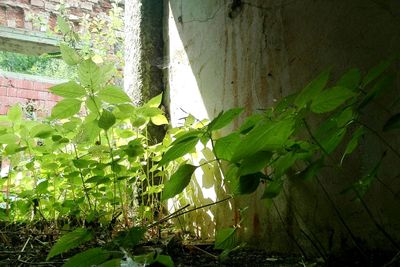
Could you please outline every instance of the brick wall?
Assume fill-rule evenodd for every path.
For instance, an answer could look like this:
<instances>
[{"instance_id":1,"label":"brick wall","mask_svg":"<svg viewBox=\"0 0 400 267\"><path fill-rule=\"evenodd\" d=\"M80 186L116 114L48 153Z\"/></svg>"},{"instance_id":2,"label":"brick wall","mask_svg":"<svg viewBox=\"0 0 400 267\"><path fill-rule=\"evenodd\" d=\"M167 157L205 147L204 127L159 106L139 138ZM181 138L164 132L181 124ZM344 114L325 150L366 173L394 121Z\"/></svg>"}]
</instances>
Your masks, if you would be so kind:
<instances>
[{"instance_id":1,"label":"brick wall","mask_svg":"<svg viewBox=\"0 0 400 267\"><path fill-rule=\"evenodd\" d=\"M53 29L56 24L56 18L59 13L60 15L61 0L0 0L0 26L4 26L12 28L16 28L39 31L45 32L48 28ZM105 16L111 7L112 0L65 0L65 8L68 9L69 20L76 23L85 15L88 14L92 17L98 17Z\"/></svg>"},{"instance_id":2,"label":"brick wall","mask_svg":"<svg viewBox=\"0 0 400 267\"><path fill-rule=\"evenodd\" d=\"M41 77L30 75L1 72L0 75L0 115L6 114L9 108L10 107L18 103L22 106L31 105L35 110L36 116L42 117L50 114L51 109L61 98L48 92L48 88L63 81L59 80L46 79Z\"/></svg>"}]
</instances>

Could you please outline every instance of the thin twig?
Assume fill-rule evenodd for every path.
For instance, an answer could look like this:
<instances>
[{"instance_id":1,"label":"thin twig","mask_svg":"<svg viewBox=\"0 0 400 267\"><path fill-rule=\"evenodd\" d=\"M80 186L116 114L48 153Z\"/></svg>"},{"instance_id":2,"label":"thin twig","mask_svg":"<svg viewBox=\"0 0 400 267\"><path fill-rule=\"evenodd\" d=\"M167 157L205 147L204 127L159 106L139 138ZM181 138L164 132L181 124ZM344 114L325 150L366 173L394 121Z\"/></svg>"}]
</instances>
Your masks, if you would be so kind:
<instances>
[{"instance_id":1,"label":"thin twig","mask_svg":"<svg viewBox=\"0 0 400 267\"><path fill-rule=\"evenodd\" d=\"M367 206L365 202L362 198L362 197L358 191L353 185L352 187L353 191L355 192L362 205L365 209L370 218L375 225L383 234L392 244L397 250L400 250L400 248L396 241L390 236L382 226L383 225L379 224L368 207Z\"/></svg>"},{"instance_id":2,"label":"thin twig","mask_svg":"<svg viewBox=\"0 0 400 267\"><path fill-rule=\"evenodd\" d=\"M23 253L25 249L31 238L31 236L29 236L29 237L26 241L23 247L20 252L19 256L18 257L18 261L21 257L21 253Z\"/></svg>"},{"instance_id":3,"label":"thin twig","mask_svg":"<svg viewBox=\"0 0 400 267\"><path fill-rule=\"evenodd\" d=\"M217 258L218 260L218 256L212 254L194 245L187 245L187 247L193 248L211 257L216 260Z\"/></svg>"},{"instance_id":4,"label":"thin twig","mask_svg":"<svg viewBox=\"0 0 400 267\"><path fill-rule=\"evenodd\" d=\"M287 226L281 215L277 206L276 205L274 200L272 200L273 205L282 223L285 226L286 230L286 234L290 237L288 238L292 239L295 244L300 251L303 256L303 257L307 258L307 256L305 252L299 243L293 235L293 234L288 231Z\"/></svg>"},{"instance_id":5,"label":"thin twig","mask_svg":"<svg viewBox=\"0 0 400 267\"><path fill-rule=\"evenodd\" d=\"M147 228L150 228L155 226L159 224L174 218L179 217L183 215L194 211L200 209L204 208L221 203L228 200L232 198L232 196L230 196L226 198L215 202L211 203L198 207L193 208L193 209L182 212L178 212L178 211L148 226ZM188 205L184 207L185 209ZM181 211L183 209L182 207Z\"/></svg>"},{"instance_id":6,"label":"thin twig","mask_svg":"<svg viewBox=\"0 0 400 267\"><path fill-rule=\"evenodd\" d=\"M355 122L363 126L371 132L382 142L400 159L400 152L396 150L393 146L380 135L377 131L366 124L358 120L355 120Z\"/></svg>"}]
</instances>

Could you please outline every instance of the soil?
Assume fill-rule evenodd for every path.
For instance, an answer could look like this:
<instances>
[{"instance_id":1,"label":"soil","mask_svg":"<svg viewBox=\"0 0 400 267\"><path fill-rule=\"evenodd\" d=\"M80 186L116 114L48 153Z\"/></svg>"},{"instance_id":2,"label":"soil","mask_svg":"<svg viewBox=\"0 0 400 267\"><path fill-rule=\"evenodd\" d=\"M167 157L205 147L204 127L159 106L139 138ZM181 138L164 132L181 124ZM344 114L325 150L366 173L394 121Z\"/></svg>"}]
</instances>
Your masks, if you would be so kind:
<instances>
[{"instance_id":1,"label":"soil","mask_svg":"<svg viewBox=\"0 0 400 267\"><path fill-rule=\"evenodd\" d=\"M324 263L321 259L305 259L301 256L279 255L272 255L262 250L247 247L241 248L231 252L227 257L220 258L221 251L213 250L213 243L201 243L194 241L187 241L183 242L178 238L173 237L167 241L150 241L142 244L134 249L135 253L140 253L158 250L172 257L176 267L196 266L203 267L213 266L232 267L236 266L245 267L271 266L275 267L298 266L308 267L327 266L380 266L391 267L400 266L400 255L392 252L368 252L368 259L358 257L359 253L355 251L346 253L336 257L331 257L328 263ZM106 243L105 237L101 235L94 241L79 248L46 261L46 257L54 242L59 238L60 232L53 226L47 225L42 222L35 225L16 224L5 226L0 226L0 266L62 266L68 258L82 250L101 245Z\"/></svg>"}]
</instances>

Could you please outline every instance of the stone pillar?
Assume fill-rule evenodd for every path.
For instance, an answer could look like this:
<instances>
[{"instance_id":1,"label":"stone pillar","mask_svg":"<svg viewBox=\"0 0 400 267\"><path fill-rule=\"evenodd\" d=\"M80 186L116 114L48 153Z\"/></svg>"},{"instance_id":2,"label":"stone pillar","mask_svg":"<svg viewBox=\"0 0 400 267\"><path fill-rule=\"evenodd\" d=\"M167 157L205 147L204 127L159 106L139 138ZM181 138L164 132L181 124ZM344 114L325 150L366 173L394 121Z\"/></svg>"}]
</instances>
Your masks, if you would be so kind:
<instances>
[{"instance_id":1,"label":"stone pillar","mask_svg":"<svg viewBox=\"0 0 400 267\"><path fill-rule=\"evenodd\" d=\"M125 2L125 52L124 89L131 97L135 105L139 105L163 91L163 86L162 69L155 63L160 61L163 57L163 0L131 0Z\"/></svg>"}]
</instances>

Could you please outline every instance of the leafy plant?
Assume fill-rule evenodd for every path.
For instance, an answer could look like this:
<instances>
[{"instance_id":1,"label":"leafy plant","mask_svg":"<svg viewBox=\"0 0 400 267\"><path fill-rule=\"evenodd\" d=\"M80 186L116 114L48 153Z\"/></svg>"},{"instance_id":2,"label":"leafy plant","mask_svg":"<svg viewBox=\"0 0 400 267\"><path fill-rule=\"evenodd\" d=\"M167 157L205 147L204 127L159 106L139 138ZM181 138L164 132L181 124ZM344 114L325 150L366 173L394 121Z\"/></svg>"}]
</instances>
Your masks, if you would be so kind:
<instances>
[{"instance_id":1,"label":"leafy plant","mask_svg":"<svg viewBox=\"0 0 400 267\"><path fill-rule=\"evenodd\" d=\"M190 129L185 132L179 132L159 163L165 165L193 151L194 147L199 143L212 147L215 159L205 164L218 164L224 173L224 179L232 195L252 194L262 185L264 191L262 199L273 199L279 195L288 179L311 180L326 166L333 166L337 172L342 173L342 165L349 155L354 153L366 133L374 135L395 155L400 158L400 154L378 133L379 129L373 129L361 120L366 107L378 100L378 97L393 86L393 76L388 70L394 60L392 59L383 62L373 68L363 77L358 69L349 69L336 83L329 81L330 71L324 71L299 92L285 97L273 107L269 108L264 112L258 112L246 118L238 128L221 137L214 132L226 126L239 116L242 110L235 108L221 113L212 121L194 130ZM199 167L183 162L176 172L166 181L163 193L163 199L168 199L180 193L188 184L195 169ZM369 173L347 185L345 192L352 192L370 215L369 209L362 199L376 180L384 155ZM226 228L216 233L216 248L223 248L237 228ZM399 114L393 114L389 110L389 116L382 127L384 131L399 130ZM386 237L390 237L375 220L371 218ZM390 106L395 107L399 100L394 100Z\"/></svg>"}]
</instances>

